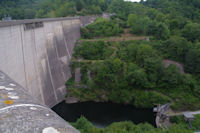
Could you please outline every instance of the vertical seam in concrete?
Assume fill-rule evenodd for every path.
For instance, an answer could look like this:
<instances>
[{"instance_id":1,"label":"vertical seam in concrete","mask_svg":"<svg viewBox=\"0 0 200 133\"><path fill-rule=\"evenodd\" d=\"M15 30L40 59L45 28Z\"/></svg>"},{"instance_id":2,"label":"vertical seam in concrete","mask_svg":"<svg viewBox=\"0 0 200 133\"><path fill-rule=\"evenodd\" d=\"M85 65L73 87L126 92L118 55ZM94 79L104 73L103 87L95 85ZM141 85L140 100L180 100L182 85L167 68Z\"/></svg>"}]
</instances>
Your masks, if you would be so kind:
<instances>
[{"instance_id":1,"label":"vertical seam in concrete","mask_svg":"<svg viewBox=\"0 0 200 133\"><path fill-rule=\"evenodd\" d=\"M62 28L63 28L62 21L60 22L62 27L61 28L60 30L62 31L60 31L63 36L63 39L65 42L64 37L64 36ZM57 47L55 45L57 56L57 58L60 59L58 53ZM65 75L64 77L63 70L61 73L63 77L64 81L65 79ZM59 45L59 44L58 43L58 45ZM66 46L65 45L65 47L66 47ZM60 60L59 59L59 61L60 61Z\"/></svg>"},{"instance_id":2,"label":"vertical seam in concrete","mask_svg":"<svg viewBox=\"0 0 200 133\"><path fill-rule=\"evenodd\" d=\"M54 93L54 95L57 102L58 100L55 90L55 85L54 85L52 76L50 68L48 56L46 48L45 47L45 51L47 60L48 69L51 81ZM44 31L44 28L43 29ZM45 31L44 32L45 34Z\"/></svg>"},{"instance_id":3,"label":"vertical seam in concrete","mask_svg":"<svg viewBox=\"0 0 200 133\"><path fill-rule=\"evenodd\" d=\"M42 89L41 83L41 79L39 75L38 68L37 70L37 65L35 65L35 57L34 60L33 60L36 73L37 76L35 76L39 79L37 79L39 82L39 88L41 96L43 103L45 103L44 98L44 97L43 93L41 89ZM35 35L35 31L33 28L34 38L34 46L36 58L38 58L38 56L37 52L35 38L36 40ZM36 61L36 63L37 63L37 62Z\"/></svg>"},{"instance_id":4,"label":"vertical seam in concrete","mask_svg":"<svg viewBox=\"0 0 200 133\"><path fill-rule=\"evenodd\" d=\"M56 53L58 61L59 59L59 57L56 44L54 44L54 38L53 40L53 48L54 46ZM54 91L56 98L57 102L58 100L58 99L56 91L57 88L54 86ZM53 32L55 32L54 28L53 27ZM56 37L56 39L57 39L57 38Z\"/></svg>"},{"instance_id":5,"label":"vertical seam in concrete","mask_svg":"<svg viewBox=\"0 0 200 133\"><path fill-rule=\"evenodd\" d=\"M68 46L67 42L65 38L66 37L64 37L65 47L66 47L69 58L70 59L71 59L71 55L70 54L67 46ZM65 35L64 32L63 27L64 29L63 22L61 22L62 26L62 29L63 35Z\"/></svg>"},{"instance_id":6,"label":"vertical seam in concrete","mask_svg":"<svg viewBox=\"0 0 200 133\"><path fill-rule=\"evenodd\" d=\"M55 48L58 61L59 60L58 49L57 50L57 45L60 45L58 44L53 45L55 46ZM63 34L62 28L59 30L62 30L58 32L61 32L62 36ZM65 80L65 75L64 77L63 72L61 72L62 75ZM62 27L62 21L60 22L61 24ZM56 32L54 28L53 30L55 32ZM56 91L55 94L57 95ZM58 40L57 42L59 42ZM64 37L63 36L63 38L64 38ZM57 38L56 37L56 39L57 39ZM60 87L60 86L59 85L59 87ZM58 102L58 99L57 100Z\"/></svg>"},{"instance_id":7,"label":"vertical seam in concrete","mask_svg":"<svg viewBox=\"0 0 200 133\"><path fill-rule=\"evenodd\" d=\"M62 26L61 30L63 37L65 47L68 54L69 56L68 48L67 50L66 44L65 35L63 29L63 21L61 21L61 26ZM62 70L62 75L65 81L67 80L67 78L64 72Z\"/></svg>"},{"instance_id":8,"label":"vertical seam in concrete","mask_svg":"<svg viewBox=\"0 0 200 133\"><path fill-rule=\"evenodd\" d=\"M72 20L71 22L71 26L73 27L73 31L75 30L75 32L73 32L73 34L72 38L73 36L73 42L75 45L76 41L76 36L75 38L76 34L76 29L77 27L76 20L74 24ZM73 54L74 46L71 52L71 54Z\"/></svg>"},{"instance_id":9,"label":"vertical seam in concrete","mask_svg":"<svg viewBox=\"0 0 200 133\"><path fill-rule=\"evenodd\" d=\"M57 47L55 43L54 47L55 46L56 53L58 60L59 58ZM53 28L54 33L55 31L55 29ZM57 38L56 37L56 39L57 39ZM54 40L53 39L53 41L54 41ZM59 45L59 44L58 43L58 45Z\"/></svg>"},{"instance_id":10,"label":"vertical seam in concrete","mask_svg":"<svg viewBox=\"0 0 200 133\"><path fill-rule=\"evenodd\" d=\"M70 39L73 45L74 42L75 44L74 39L74 35L73 33ZM73 31L74 29L72 20L70 21L71 25L70 26ZM74 51L70 51L72 55L73 52ZM71 33L71 30L70 31Z\"/></svg>"},{"instance_id":11,"label":"vertical seam in concrete","mask_svg":"<svg viewBox=\"0 0 200 133\"><path fill-rule=\"evenodd\" d=\"M25 79L25 85L28 90L28 85L27 81L26 70L25 60L24 53L24 48L23 44L24 46L22 34L22 29L23 25L20 25L21 41L22 46L22 50L23 62L24 69Z\"/></svg>"}]
</instances>

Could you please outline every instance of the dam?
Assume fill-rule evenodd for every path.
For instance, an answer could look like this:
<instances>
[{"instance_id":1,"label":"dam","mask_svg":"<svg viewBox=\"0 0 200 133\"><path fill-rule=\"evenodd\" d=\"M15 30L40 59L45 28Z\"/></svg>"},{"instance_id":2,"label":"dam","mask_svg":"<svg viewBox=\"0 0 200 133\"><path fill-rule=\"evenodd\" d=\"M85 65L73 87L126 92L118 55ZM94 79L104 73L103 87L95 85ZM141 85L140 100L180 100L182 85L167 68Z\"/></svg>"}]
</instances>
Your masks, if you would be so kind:
<instances>
[{"instance_id":1,"label":"dam","mask_svg":"<svg viewBox=\"0 0 200 133\"><path fill-rule=\"evenodd\" d=\"M71 77L71 71L69 66L75 44L80 37L80 28L93 22L98 16L85 16L81 17L52 18L44 19L21 20L11 21L4 21L0 22L0 133L25 133L29 132L34 133L79 133L79 131L74 128L67 122L60 117L54 112L50 108L54 106L63 100L66 94L65 82Z\"/></svg>"},{"instance_id":2,"label":"dam","mask_svg":"<svg viewBox=\"0 0 200 133\"><path fill-rule=\"evenodd\" d=\"M80 37L80 27L84 26L93 22L97 16L83 16L81 17L52 18L46 19L20 20L12 21L4 21L0 22L0 70L6 74L23 87L24 87L29 94L41 102L49 107L52 107L60 102L64 99L66 92L65 83L71 76L69 62L72 56L74 47L76 42Z\"/></svg>"}]
</instances>

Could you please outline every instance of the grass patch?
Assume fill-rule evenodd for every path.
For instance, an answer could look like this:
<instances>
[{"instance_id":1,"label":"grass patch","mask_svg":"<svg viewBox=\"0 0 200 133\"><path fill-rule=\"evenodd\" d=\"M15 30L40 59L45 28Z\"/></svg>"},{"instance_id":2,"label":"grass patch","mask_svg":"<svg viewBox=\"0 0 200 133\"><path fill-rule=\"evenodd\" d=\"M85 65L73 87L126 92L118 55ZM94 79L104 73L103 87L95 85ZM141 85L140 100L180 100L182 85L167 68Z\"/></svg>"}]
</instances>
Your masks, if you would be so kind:
<instances>
[{"instance_id":1,"label":"grass patch","mask_svg":"<svg viewBox=\"0 0 200 133\"><path fill-rule=\"evenodd\" d=\"M188 128L189 128L188 122L185 121L183 116L175 116L171 118L170 117L170 121L175 124L180 124L183 126L181 127ZM191 122L192 126L192 130L195 131L199 131L200 129L200 115L195 115L195 119L192 121Z\"/></svg>"}]
</instances>

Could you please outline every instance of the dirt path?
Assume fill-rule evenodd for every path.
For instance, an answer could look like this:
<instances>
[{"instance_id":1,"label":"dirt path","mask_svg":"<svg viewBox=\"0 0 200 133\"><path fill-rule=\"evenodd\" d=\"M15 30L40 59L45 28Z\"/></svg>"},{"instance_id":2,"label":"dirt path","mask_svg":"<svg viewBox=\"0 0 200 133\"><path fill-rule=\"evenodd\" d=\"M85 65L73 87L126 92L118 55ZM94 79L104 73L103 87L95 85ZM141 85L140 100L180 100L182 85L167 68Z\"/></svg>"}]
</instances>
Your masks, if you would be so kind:
<instances>
[{"instance_id":1,"label":"dirt path","mask_svg":"<svg viewBox=\"0 0 200 133\"><path fill-rule=\"evenodd\" d=\"M79 59L73 59L70 61L75 62L86 62L84 63L93 62L91 63L98 62L103 62L105 60L91 60Z\"/></svg>"},{"instance_id":2,"label":"dirt path","mask_svg":"<svg viewBox=\"0 0 200 133\"><path fill-rule=\"evenodd\" d=\"M124 32L125 33L123 33L119 36L115 36L103 38L86 39L82 39L79 41L92 41L90 42L95 41L100 41L111 42L124 41L139 40L149 40L149 37L147 36L140 36L133 34L130 33L130 29L125 29Z\"/></svg>"},{"instance_id":3,"label":"dirt path","mask_svg":"<svg viewBox=\"0 0 200 133\"><path fill-rule=\"evenodd\" d=\"M91 42L98 41L113 42L124 41L139 40L146 40L149 38L145 36L122 36L120 37L114 37L99 39L82 39L79 41L90 41Z\"/></svg>"},{"instance_id":4,"label":"dirt path","mask_svg":"<svg viewBox=\"0 0 200 133\"><path fill-rule=\"evenodd\" d=\"M114 49L114 51L111 56L111 57L115 57L117 52L118 48L114 46L110 47Z\"/></svg>"},{"instance_id":5,"label":"dirt path","mask_svg":"<svg viewBox=\"0 0 200 133\"><path fill-rule=\"evenodd\" d=\"M170 117L174 116L178 116L183 115L186 113L188 114L188 113L192 115L195 115L200 114L200 110L194 111L188 111L176 112L172 111L174 110L170 110L164 114L166 114L166 115Z\"/></svg>"},{"instance_id":6,"label":"dirt path","mask_svg":"<svg viewBox=\"0 0 200 133\"><path fill-rule=\"evenodd\" d=\"M181 73L184 74L185 73L184 70L184 65L178 62L167 59L163 60L163 62L165 66L166 67L167 67L172 64L176 66L180 69Z\"/></svg>"}]
</instances>

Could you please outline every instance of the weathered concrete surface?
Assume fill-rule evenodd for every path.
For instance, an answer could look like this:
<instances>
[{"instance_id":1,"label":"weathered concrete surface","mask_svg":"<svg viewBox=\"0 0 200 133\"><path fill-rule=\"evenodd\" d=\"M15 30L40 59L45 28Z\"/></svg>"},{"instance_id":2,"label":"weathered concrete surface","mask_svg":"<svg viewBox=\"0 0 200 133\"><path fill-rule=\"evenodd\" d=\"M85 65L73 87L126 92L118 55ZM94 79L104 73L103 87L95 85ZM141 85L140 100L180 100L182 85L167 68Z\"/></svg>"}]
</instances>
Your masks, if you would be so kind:
<instances>
[{"instance_id":1,"label":"weathered concrete surface","mask_svg":"<svg viewBox=\"0 0 200 133\"><path fill-rule=\"evenodd\" d=\"M6 76L5 74L0 71L0 133L48 133L44 131L50 127L52 128L59 133L79 133L79 131L78 131L61 118L55 113L45 105L41 104L41 101L35 99L27 93L27 91L23 89L23 87L19 85ZM50 132L53 133L55 132Z\"/></svg>"},{"instance_id":2,"label":"weathered concrete surface","mask_svg":"<svg viewBox=\"0 0 200 133\"><path fill-rule=\"evenodd\" d=\"M101 16L80 16L81 26L82 27L87 26L89 24L93 23L96 19L97 18Z\"/></svg>"},{"instance_id":3,"label":"weathered concrete surface","mask_svg":"<svg viewBox=\"0 0 200 133\"><path fill-rule=\"evenodd\" d=\"M25 20L4 22L0 22L0 70L4 72L15 81L27 89L26 91L30 93L34 97L50 107L52 107L63 100L66 93L66 90L64 85L67 80L71 77L71 71L69 66L69 62L73 53L73 49L75 45L76 40L80 38L80 27L92 22L96 17L91 17L85 16L87 17L54 18L56 19L43 19ZM36 24L41 22L42 26L28 29L27 26L28 25Z\"/></svg>"}]
</instances>

